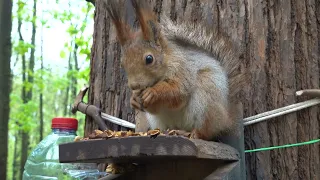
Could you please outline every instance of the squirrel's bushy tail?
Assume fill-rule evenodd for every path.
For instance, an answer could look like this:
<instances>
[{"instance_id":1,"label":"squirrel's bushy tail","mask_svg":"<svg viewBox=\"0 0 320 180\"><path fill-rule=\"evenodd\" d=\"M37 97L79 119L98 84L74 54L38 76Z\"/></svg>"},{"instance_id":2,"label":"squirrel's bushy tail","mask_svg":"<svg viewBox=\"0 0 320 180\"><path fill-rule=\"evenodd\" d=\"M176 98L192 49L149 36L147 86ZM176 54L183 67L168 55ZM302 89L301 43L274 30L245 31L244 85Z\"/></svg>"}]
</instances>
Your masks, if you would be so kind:
<instances>
[{"instance_id":1,"label":"squirrel's bushy tail","mask_svg":"<svg viewBox=\"0 0 320 180\"><path fill-rule=\"evenodd\" d=\"M182 43L190 46L194 46L205 51L210 54L216 59L221 62L222 67L224 68L228 76L229 86L229 96L231 101L234 101L241 90L244 86L247 80L246 73L240 71L241 64L241 60L239 57L239 52L230 39L224 34L219 32L219 34L205 26L206 25L201 26L183 22L178 24L173 23L168 17L161 17L162 32L164 33L166 38L173 41Z\"/></svg>"}]
</instances>

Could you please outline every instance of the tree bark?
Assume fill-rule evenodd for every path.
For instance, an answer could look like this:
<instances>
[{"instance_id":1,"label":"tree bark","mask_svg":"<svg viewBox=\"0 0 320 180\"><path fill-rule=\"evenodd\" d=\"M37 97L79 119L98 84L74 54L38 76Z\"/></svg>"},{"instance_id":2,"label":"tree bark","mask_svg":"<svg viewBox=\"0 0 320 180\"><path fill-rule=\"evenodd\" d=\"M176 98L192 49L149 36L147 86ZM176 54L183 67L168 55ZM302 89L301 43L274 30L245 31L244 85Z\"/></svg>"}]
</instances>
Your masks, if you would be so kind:
<instances>
[{"instance_id":1,"label":"tree bark","mask_svg":"<svg viewBox=\"0 0 320 180\"><path fill-rule=\"evenodd\" d=\"M70 81L70 82L67 86L65 94L64 107L64 116L70 115L70 112L68 107L69 105L69 98L70 94L69 96L70 87L72 83L72 81ZM68 61L68 72L71 72L72 70L72 66L71 62L72 58L72 54L70 51Z\"/></svg>"},{"instance_id":2,"label":"tree bark","mask_svg":"<svg viewBox=\"0 0 320 180\"><path fill-rule=\"evenodd\" d=\"M40 119L39 117L40 121L39 132L40 135L39 142L43 139L43 123L44 125L43 116L43 90L42 88L39 96L39 113ZM41 83L43 83L43 72L44 68L43 59L43 24L41 27L41 58L40 56L41 64Z\"/></svg>"},{"instance_id":3,"label":"tree bark","mask_svg":"<svg viewBox=\"0 0 320 180\"><path fill-rule=\"evenodd\" d=\"M19 177L19 168L16 167L20 167L19 164L19 158L18 160L19 156L18 149L19 145L18 147L20 141L17 140L21 137L20 132L21 131L16 131L15 134L15 139L14 150L14 154L12 168L12 180L18 179Z\"/></svg>"},{"instance_id":4,"label":"tree bark","mask_svg":"<svg viewBox=\"0 0 320 180\"><path fill-rule=\"evenodd\" d=\"M31 49L28 70L26 67L25 61L24 64L24 70L27 70L27 72L24 71L24 81L22 82L28 82L31 86L32 87L27 90L24 86L23 90L25 95L23 98L23 102L26 103L32 100L33 83L34 79L33 75L34 71L35 58L35 45L36 27L36 23L35 19L36 19L37 2L38 1L34 0L33 9L32 33L31 38L31 43L34 47L32 48ZM20 169L20 179L22 179L24 168L28 155L30 141L29 138L29 132L25 131L22 131L21 142L21 148ZM25 77L27 74L27 80L26 77Z\"/></svg>"},{"instance_id":5,"label":"tree bark","mask_svg":"<svg viewBox=\"0 0 320 180\"><path fill-rule=\"evenodd\" d=\"M0 149L0 178L6 179L7 166L8 148L8 125L9 119L10 105L11 79L11 70L10 66L11 50L11 40L12 20L11 16L12 12L12 0L4 0L0 2L0 65L1 63L0 70L0 103L0 144L3 146Z\"/></svg>"},{"instance_id":6,"label":"tree bark","mask_svg":"<svg viewBox=\"0 0 320 180\"><path fill-rule=\"evenodd\" d=\"M197 0L173 0L169 1L157 0L150 0L153 6L153 10L158 14L159 18L164 14L176 22L187 21L208 23L213 30L226 32L240 48L241 52L239 58L246 60L243 66L250 74L250 82L243 91L241 99L244 105L244 117L250 116L305 100L307 98L295 98L295 91L310 88L319 88L320 36L320 1L314 0L290 0L276 1L272 0L260 1L231 0L227 1ZM106 5L100 0L95 2L95 20L91 61L89 103L97 106L107 113L135 123L135 112L129 106L130 91L127 87L127 80L124 72L120 67L119 62L121 54L119 45L116 41L115 30L106 12ZM247 179L302 179L307 180L319 179L320 175L318 170L320 166L319 144L296 147L246 154L246 163ZM245 132L245 143L246 149L250 149L288 144L306 141L319 138L319 107L314 107L246 127ZM125 16L131 26L137 26L129 0L121 3L120 7L125 11ZM90 117L86 117L85 136L97 127ZM108 128L119 130L118 126L108 124Z\"/></svg>"},{"instance_id":7,"label":"tree bark","mask_svg":"<svg viewBox=\"0 0 320 180\"><path fill-rule=\"evenodd\" d=\"M23 130L19 130L19 131L16 136L16 144L14 161L14 165L19 165L19 168L15 167L13 167L15 172L14 171L13 177L17 177L20 179L21 179L23 170L23 165L21 165L22 161L21 157L23 152L23 148L22 150L23 144ZM25 54L23 54L21 55L22 63L22 80L23 84L21 97L23 101L23 103L26 103L26 89L25 85L26 79L26 58ZM21 31L22 21L20 17L18 17L18 29L19 39L20 41L24 41ZM20 151L18 151L18 147L17 142L21 143L20 146ZM19 127L22 125L18 122L16 122L17 126ZM22 168L22 172L21 170Z\"/></svg>"},{"instance_id":8,"label":"tree bark","mask_svg":"<svg viewBox=\"0 0 320 180\"><path fill-rule=\"evenodd\" d=\"M74 44L73 55L74 63L74 67L72 68L74 71L74 72L71 77L71 100L74 100L77 95L78 91L77 93L77 80L76 73L79 72L78 61L78 57L77 53L78 49L78 46L75 42ZM76 38L77 37L74 37L74 41ZM70 115L71 114L70 112L72 111L69 111Z\"/></svg>"}]
</instances>

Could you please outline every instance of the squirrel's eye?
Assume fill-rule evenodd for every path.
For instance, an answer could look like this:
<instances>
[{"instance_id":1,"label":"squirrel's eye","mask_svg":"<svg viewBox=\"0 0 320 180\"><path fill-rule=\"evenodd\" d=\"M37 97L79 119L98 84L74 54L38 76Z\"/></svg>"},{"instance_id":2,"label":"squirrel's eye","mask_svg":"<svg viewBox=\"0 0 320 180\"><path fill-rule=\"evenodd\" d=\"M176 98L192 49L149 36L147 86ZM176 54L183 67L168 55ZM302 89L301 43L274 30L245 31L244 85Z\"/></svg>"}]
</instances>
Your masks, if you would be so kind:
<instances>
[{"instance_id":1,"label":"squirrel's eye","mask_svg":"<svg viewBox=\"0 0 320 180\"><path fill-rule=\"evenodd\" d=\"M147 55L145 59L146 60L146 64L151 64L153 61L153 56L151 55Z\"/></svg>"}]
</instances>

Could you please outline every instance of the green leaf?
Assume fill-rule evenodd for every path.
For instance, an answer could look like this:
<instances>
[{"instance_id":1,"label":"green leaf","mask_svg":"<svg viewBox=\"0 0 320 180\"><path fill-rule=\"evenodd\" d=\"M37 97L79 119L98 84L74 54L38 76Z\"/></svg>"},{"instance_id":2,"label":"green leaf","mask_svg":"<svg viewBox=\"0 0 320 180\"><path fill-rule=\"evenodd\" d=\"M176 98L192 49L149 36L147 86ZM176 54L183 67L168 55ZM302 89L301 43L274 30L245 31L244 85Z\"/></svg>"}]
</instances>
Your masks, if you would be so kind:
<instances>
[{"instance_id":1,"label":"green leaf","mask_svg":"<svg viewBox=\"0 0 320 180\"><path fill-rule=\"evenodd\" d=\"M80 54L81 54L85 55L90 56L91 52L88 48L84 48L86 49L81 49L79 53Z\"/></svg>"},{"instance_id":2,"label":"green leaf","mask_svg":"<svg viewBox=\"0 0 320 180\"><path fill-rule=\"evenodd\" d=\"M87 8L86 7L82 7L81 9L82 13L87 13Z\"/></svg>"},{"instance_id":3,"label":"green leaf","mask_svg":"<svg viewBox=\"0 0 320 180\"><path fill-rule=\"evenodd\" d=\"M84 45L85 43L84 39L83 38L82 36L81 38L77 38L75 39L75 43L80 47Z\"/></svg>"},{"instance_id":4,"label":"green leaf","mask_svg":"<svg viewBox=\"0 0 320 180\"><path fill-rule=\"evenodd\" d=\"M64 45L64 47L68 47L69 43L67 41Z\"/></svg>"},{"instance_id":5,"label":"green leaf","mask_svg":"<svg viewBox=\"0 0 320 180\"><path fill-rule=\"evenodd\" d=\"M62 50L61 52L60 50L60 56L61 58L65 58L66 57L66 53Z\"/></svg>"},{"instance_id":6,"label":"green leaf","mask_svg":"<svg viewBox=\"0 0 320 180\"><path fill-rule=\"evenodd\" d=\"M49 20L42 20L40 21L42 25L42 26L46 25L48 21Z\"/></svg>"},{"instance_id":7,"label":"green leaf","mask_svg":"<svg viewBox=\"0 0 320 180\"><path fill-rule=\"evenodd\" d=\"M87 25L86 26L86 22L83 22L82 26L81 26L80 30L82 33L85 29Z\"/></svg>"},{"instance_id":8,"label":"green leaf","mask_svg":"<svg viewBox=\"0 0 320 180\"><path fill-rule=\"evenodd\" d=\"M89 80L90 69L88 66L87 68L82 71L81 70L78 74L78 78L80 79L83 79L87 81L88 80Z\"/></svg>"},{"instance_id":9,"label":"green leaf","mask_svg":"<svg viewBox=\"0 0 320 180\"><path fill-rule=\"evenodd\" d=\"M77 31L73 25L71 25L67 30L67 31L70 35L74 35L78 33L78 29Z\"/></svg>"},{"instance_id":10,"label":"green leaf","mask_svg":"<svg viewBox=\"0 0 320 180\"><path fill-rule=\"evenodd\" d=\"M53 12L54 19L58 19L58 12L56 11Z\"/></svg>"}]
</instances>

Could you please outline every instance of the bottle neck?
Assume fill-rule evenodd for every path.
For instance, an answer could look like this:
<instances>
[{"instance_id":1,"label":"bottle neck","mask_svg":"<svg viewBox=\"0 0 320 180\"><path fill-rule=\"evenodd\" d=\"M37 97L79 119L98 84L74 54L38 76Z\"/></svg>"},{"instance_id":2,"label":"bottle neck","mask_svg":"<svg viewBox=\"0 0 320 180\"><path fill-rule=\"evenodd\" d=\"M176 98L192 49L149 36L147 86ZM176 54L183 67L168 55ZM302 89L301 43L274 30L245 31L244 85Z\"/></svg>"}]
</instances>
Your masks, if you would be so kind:
<instances>
[{"instance_id":1,"label":"bottle neck","mask_svg":"<svg viewBox=\"0 0 320 180\"><path fill-rule=\"evenodd\" d=\"M76 131L71 129L64 129L56 128L52 128L52 133L57 134L72 135L76 135Z\"/></svg>"}]
</instances>

